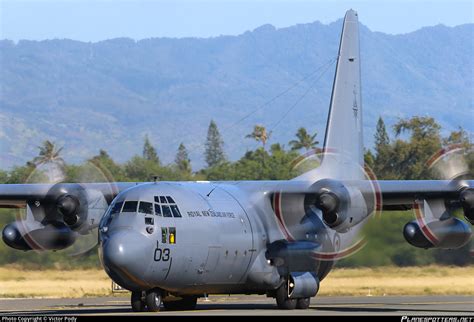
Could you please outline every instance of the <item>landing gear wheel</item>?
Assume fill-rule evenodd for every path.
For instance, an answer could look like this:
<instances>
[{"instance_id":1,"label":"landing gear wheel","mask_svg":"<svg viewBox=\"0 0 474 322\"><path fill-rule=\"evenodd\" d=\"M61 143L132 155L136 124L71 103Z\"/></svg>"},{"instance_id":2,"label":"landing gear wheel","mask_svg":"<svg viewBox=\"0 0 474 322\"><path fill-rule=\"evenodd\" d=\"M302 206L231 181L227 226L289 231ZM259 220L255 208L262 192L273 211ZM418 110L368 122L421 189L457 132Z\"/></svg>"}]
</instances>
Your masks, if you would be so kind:
<instances>
[{"instance_id":1,"label":"landing gear wheel","mask_svg":"<svg viewBox=\"0 0 474 322\"><path fill-rule=\"evenodd\" d=\"M279 309L290 310L292 310L296 308L297 303L297 299L292 299L288 297L288 282L284 282L283 285L278 288L276 292L276 299L277 305Z\"/></svg>"},{"instance_id":2,"label":"landing gear wheel","mask_svg":"<svg viewBox=\"0 0 474 322\"><path fill-rule=\"evenodd\" d=\"M162 296L160 290L156 289L152 289L147 292L146 297L146 305L149 312L156 312L160 311L160 309L162 301Z\"/></svg>"},{"instance_id":3,"label":"landing gear wheel","mask_svg":"<svg viewBox=\"0 0 474 322\"><path fill-rule=\"evenodd\" d=\"M297 299L296 308L297 309L308 309L310 305L310 298L308 297L306 298L301 298Z\"/></svg>"},{"instance_id":4,"label":"landing gear wheel","mask_svg":"<svg viewBox=\"0 0 474 322\"><path fill-rule=\"evenodd\" d=\"M196 307L197 301L197 297L192 296L190 297L184 297L183 299L174 301L163 302L163 304L166 310L173 311L190 310L194 310Z\"/></svg>"},{"instance_id":5,"label":"landing gear wheel","mask_svg":"<svg viewBox=\"0 0 474 322\"><path fill-rule=\"evenodd\" d=\"M132 292L131 297L131 307L133 312L141 312L145 311L146 307L146 305L142 298L142 293L141 291L139 292Z\"/></svg>"}]
</instances>

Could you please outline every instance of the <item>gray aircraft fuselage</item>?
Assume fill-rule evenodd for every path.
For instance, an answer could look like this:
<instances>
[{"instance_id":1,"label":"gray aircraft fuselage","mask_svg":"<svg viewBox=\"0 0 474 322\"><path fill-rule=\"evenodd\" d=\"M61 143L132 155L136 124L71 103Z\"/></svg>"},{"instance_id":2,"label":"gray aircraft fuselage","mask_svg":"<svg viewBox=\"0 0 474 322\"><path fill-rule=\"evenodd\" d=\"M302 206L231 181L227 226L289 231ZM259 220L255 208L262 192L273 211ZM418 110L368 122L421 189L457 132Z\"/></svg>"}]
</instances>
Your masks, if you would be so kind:
<instances>
[{"instance_id":1,"label":"gray aircraft fuselage","mask_svg":"<svg viewBox=\"0 0 474 322\"><path fill-rule=\"evenodd\" d=\"M268 247L276 242L290 240L293 244L314 245L309 253L331 254L351 245L362 223L340 234L324 225L319 209L304 206L305 194L283 194L275 193L280 185L290 186L294 184L305 185L291 181L192 182L162 182L141 184L123 191L114 199L100 224L100 257L105 270L114 281L125 288L134 291L158 288L176 295L202 295L206 293L265 293L278 287L282 282L281 277L295 270L285 265L276 265L269 260ZM303 262L297 270L314 272L321 281L333 266L334 257L307 260L308 256L303 255ZM366 216L371 211L363 204Z\"/></svg>"}]
</instances>

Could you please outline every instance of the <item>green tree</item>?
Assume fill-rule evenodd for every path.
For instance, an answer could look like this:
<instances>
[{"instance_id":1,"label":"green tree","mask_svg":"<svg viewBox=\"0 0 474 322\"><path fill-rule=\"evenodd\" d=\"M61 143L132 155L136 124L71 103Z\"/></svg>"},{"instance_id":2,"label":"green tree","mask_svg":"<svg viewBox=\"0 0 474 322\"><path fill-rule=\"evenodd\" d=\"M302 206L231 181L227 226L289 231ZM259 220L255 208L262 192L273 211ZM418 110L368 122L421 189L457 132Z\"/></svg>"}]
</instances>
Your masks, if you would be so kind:
<instances>
[{"instance_id":1,"label":"green tree","mask_svg":"<svg viewBox=\"0 0 474 322\"><path fill-rule=\"evenodd\" d=\"M32 170L24 182L34 183L45 182L53 183L60 182L65 180L65 162L61 155L63 148L58 148L55 143L54 143L46 139L41 146L38 146L39 150L38 156L35 157L32 161L28 162L26 168Z\"/></svg>"},{"instance_id":2,"label":"green tree","mask_svg":"<svg viewBox=\"0 0 474 322\"><path fill-rule=\"evenodd\" d=\"M9 178L8 177L8 172L6 171L0 170L0 183L2 184L7 183Z\"/></svg>"},{"instance_id":3,"label":"green tree","mask_svg":"<svg viewBox=\"0 0 474 322\"><path fill-rule=\"evenodd\" d=\"M467 149L471 149L472 148L472 144L469 137L468 133L462 127L458 127L458 131L451 131L448 137L444 138L443 139L442 141L444 146L448 146L454 144L460 144L463 148Z\"/></svg>"},{"instance_id":4,"label":"green tree","mask_svg":"<svg viewBox=\"0 0 474 322\"><path fill-rule=\"evenodd\" d=\"M373 159L373 163L372 168L376 174L378 178L383 179L390 179L392 176L392 165L389 161L391 148L390 144L390 140L387 132L385 124L382 118L383 117L379 117L376 128L376 132L374 136L375 153L375 157Z\"/></svg>"},{"instance_id":5,"label":"green tree","mask_svg":"<svg viewBox=\"0 0 474 322\"><path fill-rule=\"evenodd\" d=\"M268 133L265 127L261 125L255 125L254 128L253 132L247 135L246 134L246 138L251 138L257 141L257 142L261 142L264 150L267 142L271 135L271 133L272 132Z\"/></svg>"},{"instance_id":6,"label":"green tree","mask_svg":"<svg viewBox=\"0 0 474 322\"><path fill-rule=\"evenodd\" d=\"M376 147L381 146L386 146L390 144L390 140L387 132L385 124L381 116L379 116L379 117L376 128L376 132L374 137L375 141L374 142Z\"/></svg>"},{"instance_id":7,"label":"green tree","mask_svg":"<svg viewBox=\"0 0 474 322\"><path fill-rule=\"evenodd\" d=\"M391 167L395 174L394 176L398 179L418 180L430 178L430 172L426 164L430 157L441 149L440 125L431 117L422 117L416 116L409 119L400 119L394 126L394 130L397 137L407 131L410 135L409 141L407 142L400 139L396 140L392 148L389 158L391 163Z\"/></svg>"},{"instance_id":8,"label":"green tree","mask_svg":"<svg viewBox=\"0 0 474 322\"><path fill-rule=\"evenodd\" d=\"M297 132L296 134L297 140L291 140L289 143L291 147L292 150L299 150L303 148L307 151L308 151L316 147L319 143L319 141L315 140L316 136L317 136L317 132L312 135L310 135L304 127L300 127Z\"/></svg>"},{"instance_id":9,"label":"green tree","mask_svg":"<svg viewBox=\"0 0 474 322\"><path fill-rule=\"evenodd\" d=\"M90 162L100 169L110 182L115 181L125 181L127 180L125 176L124 172L121 166L116 163L104 149L100 149L99 154L93 157L88 161Z\"/></svg>"},{"instance_id":10,"label":"green tree","mask_svg":"<svg viewBox=\"0 0 474 322\"><path fill-rule=\"evenodd\" d=\"M158 156L156 150L150 142L148 136L149 135L146 135L143 149L143 158L147 160L151 161L155 163L160 164L160 161Z\"/></svg>"},{"instance_id":11,"label":"green tree","mask_svg":"<svg viewBox=\"0 0 474 322\"><path fill-rule=\"evenodd\" d=\"M372 150L366 150L366 152L364 154L364 162L366 166L372 169L374 169L375 161L375 157L371 151Z\"/></svg>"},{"instance_id":12,"label":"green tree","mask_svg":"<svg viewBox=\"0 0 474 322\"><path fill-rule=\"evenodd\" d=\"M189 158L187 150L183 143L182 142L179 146L178 151L175 158L175 163L178 168L179 171L188 174L190 174L192 170L191 169L191 162Z\"/></svg>"},{"instance_id":13,"label":"green tree","mask_svg":"<svg viewBox=\"0 0 474 322\"><path fill-rule=\"evenodd\" d=\"M43 142L43 145L38 147L40 151L39 152L38 156L33 159L33 164L37 166L43 164L50 163L54 163L59 165L64 166L65 163L63 159L60 155L64 147L58 148L52 141L47 140Z\"/></svg>"},{"instance_id":14,"label":"green tree","mask_svg":"<svg viewBox=\"0 0 474 322\"><path fill-rule=\"evenodd\" d=\"M209 168L213 167L221 163L226 161L226 157L223 149L224 143L221 136L216 124L212 119L211 121L208 130L206 144L205 156L205 160Z\"/></svg>"},{"instance_id":15,"label":"green tree","mask_svg":"<svg viewBox=\"0 0 474 322\"><path fill-rule=\"evenodd\" d=\"M161 166L155 162L136 155L132 159L125 163L124 168L126 179L128 181L140 182L143 181L152 181L154 176L156 176L161 180L178 180L177 174L169 167L165 167Z\"/></svg>"}]
</instances>

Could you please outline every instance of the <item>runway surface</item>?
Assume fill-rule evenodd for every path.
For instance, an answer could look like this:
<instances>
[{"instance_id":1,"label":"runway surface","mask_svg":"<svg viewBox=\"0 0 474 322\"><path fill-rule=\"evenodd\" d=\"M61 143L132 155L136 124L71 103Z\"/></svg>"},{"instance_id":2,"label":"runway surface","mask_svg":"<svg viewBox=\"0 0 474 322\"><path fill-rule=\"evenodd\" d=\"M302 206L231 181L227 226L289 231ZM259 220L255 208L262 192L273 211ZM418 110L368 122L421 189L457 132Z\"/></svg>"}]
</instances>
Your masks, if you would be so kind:
<instances>
[{"instance_id":1,"label":"runway surface","mask_svg":"<svg viewBox=\"0 0 474 322\"><path fill-rule=\"evenodd\" d=\"M298 310L286 311L278 310L273 299L262 296L230 295L232 296L210 296L208 300L199 299L196 310L175 312L169 311L163 311L155 313L135 313L130 310L129 297L114 297L71 299L0 299L0 315L37 315L41 314L50 315L146 315L154 314L159 315L356 315L360 314L367 315L474 315L474 296L402 296L366 297L317 297L312 299L311 305L308 310Z\"/></svg>"}]
</instances>

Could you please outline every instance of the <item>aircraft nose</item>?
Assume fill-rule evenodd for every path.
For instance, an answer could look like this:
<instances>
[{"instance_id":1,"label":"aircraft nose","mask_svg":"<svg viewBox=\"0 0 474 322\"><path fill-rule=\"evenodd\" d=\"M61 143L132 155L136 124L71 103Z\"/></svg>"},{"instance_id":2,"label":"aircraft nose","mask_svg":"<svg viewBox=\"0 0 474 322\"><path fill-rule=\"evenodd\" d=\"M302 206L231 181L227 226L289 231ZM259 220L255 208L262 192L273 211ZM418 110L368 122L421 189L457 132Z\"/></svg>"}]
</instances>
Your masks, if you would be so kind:
<instances>
[{"instance_id":1,"label":"aircraft nose","mask_svg":"<svg viewBox=\"0 0 474 322\"><path fill-rule=\"evenodd\" d=\"M101 251L102 263L106 271L111 277L114 280L121 285L128 288L127 285L131 285L136 286L144 283L139 278L143 275L146 270L145 264L147 256L146 251L147 247L146 246L147 242L146 237L136 232L129 230L114 233L105 240L103 242Z\"/></svg>"},{"instance_id":2,"label":"aircraft nose","mask_svg":"<svg viewBox=\"0 0 474 322\"><path fill-rule=\"evenodd\" d=\"M104 242L103 249L103 257L104 261L107 266L122 268L126 268L134 264L140 255L144 241L143 242L144 237L139 234L132 231L121 231L112 235Z\"/></svg>"}]
</instances>

